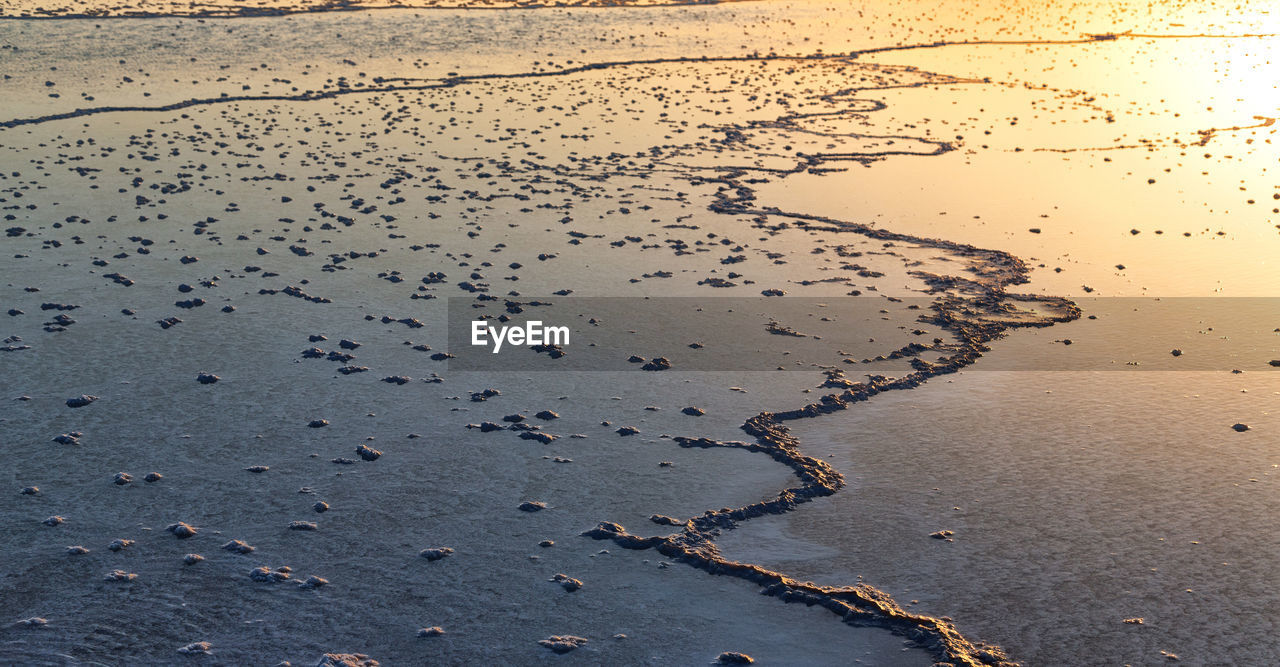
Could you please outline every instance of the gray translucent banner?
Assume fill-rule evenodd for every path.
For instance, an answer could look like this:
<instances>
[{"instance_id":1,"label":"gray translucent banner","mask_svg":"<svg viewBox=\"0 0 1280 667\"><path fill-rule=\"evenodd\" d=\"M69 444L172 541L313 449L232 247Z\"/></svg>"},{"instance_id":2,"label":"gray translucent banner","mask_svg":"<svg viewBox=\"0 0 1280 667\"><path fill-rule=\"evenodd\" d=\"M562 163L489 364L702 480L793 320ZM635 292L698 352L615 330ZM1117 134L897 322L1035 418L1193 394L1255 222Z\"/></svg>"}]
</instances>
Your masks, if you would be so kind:
<instances>
[{"instance_id":1,"label":"gray translucent banner","mask_svg":"<svg viewBox=\"0 0 1280 667\"><path fill-rule=\"evenodd\" d=\"M1070 312L1057 300L863 296L824 298L798 297L501 297L481 296L448 298L448 366L454 371L634 371L638 372L739 371L841 369L852 377L862 373L891 374L945 361L978 345L988 348L968 369L1049 371L1140 370L1251 371L1280 370L1280 298L1078 298L1071 301L1081 310L1078 319L1061 321Z\"/></svg>"}]
</instances>

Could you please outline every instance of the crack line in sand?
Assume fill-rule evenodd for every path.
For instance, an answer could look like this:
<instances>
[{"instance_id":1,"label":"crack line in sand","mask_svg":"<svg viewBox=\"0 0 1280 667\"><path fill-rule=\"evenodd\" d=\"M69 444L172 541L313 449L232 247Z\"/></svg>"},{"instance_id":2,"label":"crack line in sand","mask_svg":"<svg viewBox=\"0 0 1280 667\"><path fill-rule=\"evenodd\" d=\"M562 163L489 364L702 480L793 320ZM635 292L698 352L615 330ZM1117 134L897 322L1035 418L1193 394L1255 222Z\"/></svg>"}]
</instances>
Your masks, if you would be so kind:
<instances>
[{"instance_id":1,"label":"crack line in sand","mask_svg":"<svg viewBox=\"0 0 1280 667\"><path fill-rule=\"evenodd\" d=\"M756 442L727 441L681 436L673 439L683 448L727 447L762 453L791 468L802 484L781 490L775 497L735 509L710 510L684 522L657 514L650 517L654 524L680 526L681 532L664 536L641 537L612 522L603 522L582 535L611 541L626 549L653 549L670 558L714 574L734 576L763 586L762 593L790 602L823 606L852 626L883 628L920 644L938 660L963 665L1016 666L999 647L965 639L951 620L906 612L888 594L869 585L832 587L797 581L783 573L727 559L721 555L714 541L719 534L755 517L783 514L815 499L835 494L846 484L843 475L826 462L803 454L784 422L842 411L884 392L914 389L934 377L953 373L975 363L988 348L987 344L1014 328L1048 326L1077 319L1081 310L1069 299L1007 293L1005 287L1029 282L1029 269L1022 260L1008 253L945 240L921 237L822 216L755 206L756 194L743 177L752 170L784 176L809 169L825 158L844 157L871 162L890 154L939 155L955 149L947 142L914 137L910 139L936 145L932 153L850 153L808 156L791 170L709 167L726 174L701 178L686 167L684 174L696 183L719 183L726 187L714 195L711 212L752 217L761 222L770 217L785 217L809 228L854 233L878 240L903 242L944 250L984 266L979 279L941 276L915 271L938 297L932 306L933 314L920 319L951 332L962 342L953 354L934 363L912 358L913 372L898 378L870 376L866 382L847 381L840 370L829 370L823 387L844 387L843 392L824 395L816 402L784 412L760 412L741 426ZM804 131L794 124L806 114L792 114L775 119L719 128L729 140L747 142L743 130L762 127ZM1036 313L1016 308L1016 303L1034 303L1051 312ZM863 113L862 109L814 114L826 116ZM845 97L859 91L853 89L829 97ZM888 108L882 103L873 110Z\"/></svg>"},{"instance_id":2,"label":"crack line in sand","mask_svg":"<svg viewBox=\"0 0 1280 667\"><path fill-rule=\"evenodd\" d=\"M1207 38L1222 39L1275 37L1269 34L1218 35L1141 35L1107 33L1069 40L1000 40L938 41L927 43L867 48L840 54L713 56L641 59L595 63L553 71L485 74L448 77L417 85L344 88L327 91L311 91L290 95L226 95L215 98L194 98L164 105L148 106L137 105L92 107L42 116L0 121L0 128L10 128L108 113L127 112L158 112L173 111L196 106L236 102L287 101L303 102L330 99L345 95L427 90L452 87L479 81L550 77L628 66L692 63L703 63L852 60L864 55L955 46L993 46L1026 45L1030 46L1075 45L1114 41L1121 37L1129 38L1196 39ZM420 80L397 77L398 80Z\"/></svg>"},{"instance_id":3,"label":"crack line in sand","mask_svg":"<svg viewBox=\"0 0 1280 667\"><path fill-rule=\"evenodd\" d=\"M1186 146L1204 147L1219 134L1274 126L1278 118L1256 115L1252 117L1261 122L1250 125L1239 125L1230 127L1195 130L1196 134L1200 137L1197 141L1186 144ZM1113 146L1065 148L1053 148L1043 147L1031 149L1035 152L1043 152L1066 153L1120 150L1127 150L1141 148L1150 148L1151 144L1146 140L1141 140L1147 143L1117 145Z\"/></svg>"},{"instance_id":4,"label":"crack line in sand","mask_svg":"<svg viewBox=\"0 0 1280 667\"><path fill-rule=\"evenodd\" d=\"M723 558L714 543L718 534L754 517L783 514L817 498L832 495L845 486L844 476L828 463L803 454L784 422L841 411L886 391L914 389L935 376L952 373L975 363L991 342L1012 328L1049 326L1079 318L1081 310L1067 299L1005 293L1005 287L1028 282L1029 269L1022 260L1008 253L940 239L919 237L828 217L756 205L756 193L745 176L752 172L784 176L809 170L826 160L841 159L870 163L891 155L940 155L956 149L953 144L935 139L892 135L934 146L932 152L892 151L796 155L800 162L790 169L712 166L702 167L672 164L671 159L696 148L692 145L677 147L664 159L654 162L695 185L717 183L723 185L708 208L714 213L752 217L759 223L770 217L784 217L808 228L860 234L871 239L915 244L949 252L982 267L976 278L940 276L914 271L938 297L932 306L933 314L922 320L952 332L961 342L951 356L932 363L917 358L910 361L915 371L897 379L871 375L867 382L850 382L837 370L828 371L825 386L845 389L799 408L783 412L761 412L740 426L755 442L720 441L702 437L676 437L673 441L685 448L735 448L762 453L791 468L802 483L779 491L775 497L735 509L710 510L685 522L658 514L649 517L655 524L679 526L682 531L671 535L643 537L630 533L622 525L605 521L582 535L611 541L626 549L654 549L667 557L714 574L730 575L761 585L765 594L790 602L823 606L851 626L880 627L920 644L938 660L964 665L1015 665L999 647L965 639L952 621L904 611L888 594L869 585L830 587L795 580L783 573ZM725 135L723 143L751 145L747 131L764 129L810 133L798 124L806 118L850 118L889 108L885 102L852 97L876 87L848 89L823 97L830 104L838 98L853 107L841 110L781 115L773 120L706 128ZM946 77L892 87L917 87L970 81ZM1051 312L1039 314L1015 308L1018 302L1032 302ZM533 168L559 171L561 167L529 165ZM840 136L867 138L872 136L849 133Z\"/></svg>"},{"instance_id":5,"label":"crack line in sand","mask_svg":"<svg viewBox=\"0 0 1280 667\"><path fill-rule=\"evenodd\" d=\"M825 395L815 403L780 413L763 412L747 420L740 428L756 439L756 443L715 441L707 438L675 437L681 447L729 447L764 453L792 468L803 484L780 491L775 498L734 509L711 510L682 524L674 524L668 517L652 516L653 522L683 526L679 534L641 538L615 523L605 522L582 534L597 539L609 539L625 549L654 549L668 557L714 574L735 576L763 586L762 593L790 602L821 606L841 616L844 622L852 626L885 628L925 647L940 661L945 660L964 665L1014 665L999 648L967 640L949 620L906 612L886 593L867 585L832 587L797 581L782 573L722 558L713 542L720 532L755 517L786 513L816 498L832 495L845 486L844 477L827 463L800 453L798 439L791 435L783 422L841 411L886 391L914 389L935 376L952 373L974 363L988 348L986 344L1013 327L1042 327L1079 318L1079 308L1064 299L1005 294L999 285L984 285L990 293L984 297L940 297L933 305L934 314L928 321L956 334L964 342L958 353L936 364L914 358L915 372L896 379L872 375L868 382L846 382L837 371L828 374L828 386L843 384L847 387L842 393ZM1057 304L1062 313L1018 322L997 320L1010 300ZM985 310L994 317L990 320L972 315L975 309ZM833 220L828 220L849 231L862 232Z\"/></svg>"}]
</instances>

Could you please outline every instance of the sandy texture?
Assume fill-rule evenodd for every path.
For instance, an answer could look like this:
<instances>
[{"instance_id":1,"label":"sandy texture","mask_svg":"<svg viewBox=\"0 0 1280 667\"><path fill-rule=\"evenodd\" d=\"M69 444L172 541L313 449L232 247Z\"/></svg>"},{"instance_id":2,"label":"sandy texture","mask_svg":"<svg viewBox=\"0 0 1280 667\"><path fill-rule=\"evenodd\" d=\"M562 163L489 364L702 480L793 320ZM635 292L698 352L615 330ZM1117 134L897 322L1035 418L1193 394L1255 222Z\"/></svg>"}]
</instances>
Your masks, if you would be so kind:
<instances>
[{"instance_id":1,"label":"sandy texture","mask_svg":"<svg viewBox=\"0 0 1280 667\"><path fill-rule=\"evenodd\" d=\"M4 0L0 7L3 16L22 18L101 18L118 17L139 18L177 16L200 18L219 18L273 16L328 12L350 12L386 9L518 9L564 7L608 8L613 7L653 7L719 3L732 0L563 0L551 2L532 0L413 0L384 2L360 0L302 0L295 2L282 2L278 0L256 0L228 3L206 2L183 2L142 0L131 4L98 0L62 4L37 0Z\"/></svg>"},{"instance_id":2,"label":"sandy texture","mask_svg":"<svg viewBox=\"0 0 1280 667\"><path fill-rule=\"evenodd\" d=\"M1238 96L1225 113L1143 121L1174 104L1152 93L1143 105L1029 78L1099 53L1154 53L1174 40L1123 36L1113 9L1089 6L1079 25L1031 31L984 13L914 19L905 30L834 5L745 3L710 7L492 12L322 11L288 18L6 21L12 64L0 134L5 410L0 427L12 493L0 495L1 592L13 621L0 626L0 659L24 663L200 660L347 664L445 662L697 662L957 664L1071 663L1077 631L1103 629L1086 662L1272 658L1275 645L1247 641L1245 627L1274 601L1264 557L1242 569L1210 570L1207 559L1131 557L1112 575L1097 575L1101 554L1137 553L1134 540L1206 530L1220 514L1263 517L1272 500L1266 438L1270 384L1236 384L1270 367L1266 339L1233 349L1246 372L1210 382L1211 406L1180 429L1169 391L1144 397L1171 425L1145 438L1141 410L1101 411L1135 392L1121 383L1072 388L1062 410L1028 399L1056 385L1050 373L1003 385L978 372L1003 352L1064 362L1109 348L1068 342L1126 329L1059 294L1142 294L1141 284L1241 286L1276 246L1260 180L1222 188L1220 178L1250 172L1274 129ZM476 370L456 350L455 328L477 317L517 319L576 308L575 344L512 351L519 364ZM1111 197L1146 196L1171 218L1054 209L1071 188L1112 188ZM1184 204L1155 190L1174 169L1223 227L1194 232ZM1274 549L1238 523L1214 534L1228 563ZM1165 363L1196 359L1215 321L1159 340ZM1079 419L1117 430L1105 452L1074 455ZM1152 602L1195 576L1216 590L1205 603ZM1243 483L1251 490L1170 498L1161 474L1181 489ZM578 344L609 360L609 371L570 370ZM1209 169L1182 169L1183 152L1227 150ZM629 321L659 295L697 304ZM1039 496L1060 498L1029 527L1020 511ZM1178 6L1142 26L1188 21L1195 8ZM1174 502L1181 509L1140 531L1128 528ZM1117 495L1115 469L1151 492ZM948 49L982 50L956 65L937 61ZM1065 540L1054 549L1034 548L1045 529ZM726 353L735 339L765 342Z\"/></svg>"}]
</instances>

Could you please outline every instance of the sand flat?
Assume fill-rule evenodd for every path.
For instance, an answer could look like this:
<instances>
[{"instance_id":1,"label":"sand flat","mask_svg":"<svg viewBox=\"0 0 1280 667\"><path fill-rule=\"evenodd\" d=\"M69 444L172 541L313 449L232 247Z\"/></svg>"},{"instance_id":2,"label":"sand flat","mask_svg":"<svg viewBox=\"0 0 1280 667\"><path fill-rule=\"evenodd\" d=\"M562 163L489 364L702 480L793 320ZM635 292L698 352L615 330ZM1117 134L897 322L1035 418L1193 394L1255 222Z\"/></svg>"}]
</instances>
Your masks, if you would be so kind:
<instances>
[{"instance_id":1,"label":"sand flat","mask_svg":"<svg viewBox=\"0 0 1280 667\"><path fill-rule=\"evenodd\" d=\"M1130 371L1199 362L1200 374L1138 373L1142 380L980 372L988 367L1095 369L1112 350L1098 338L1143 336L1142 321L1111 319L1092 297L1264 296L1277 238L1264 162L1274 129L1253 97L1225 100L1250 74L1168 94L1150 81L1180 70L1178 45L1204 45L1206 62L1257 63L1240 52L1271 48L1264 14L1242 12L1227 21L1182 5L1154 14L1088 4L1073 23L1020 21L1012 7L945 15L900 2L860 12L829 2L626 7L287 5L2 5L5 20L7 102L0 123L4 412L0 434L12 460L0 509L10 623L0 624L0 658L27 663L199 660L314 663L326 652L359 653L383 662L536 662L556 656L580 662L708 662L735 651L770 664L1070 663L1077 633L1097 633L1089 661L1251 661L1276 649L1243 629L1268 608L1266 527L1248 530L1269 504L1269 331L1266 309L1169 310L1156 363L1120 359ZM458 335L476 317L496 324L539 318L569 321L575 343L477 358ZM1148 79L1086 75L1118 58L1144 59ZM1151 539L1210 546L1223 559L1151 551ZM1239 342L1212 342L1245 325ZM1035 549L1046 530L1058 546Z\"/></svg>"}]
</instances>

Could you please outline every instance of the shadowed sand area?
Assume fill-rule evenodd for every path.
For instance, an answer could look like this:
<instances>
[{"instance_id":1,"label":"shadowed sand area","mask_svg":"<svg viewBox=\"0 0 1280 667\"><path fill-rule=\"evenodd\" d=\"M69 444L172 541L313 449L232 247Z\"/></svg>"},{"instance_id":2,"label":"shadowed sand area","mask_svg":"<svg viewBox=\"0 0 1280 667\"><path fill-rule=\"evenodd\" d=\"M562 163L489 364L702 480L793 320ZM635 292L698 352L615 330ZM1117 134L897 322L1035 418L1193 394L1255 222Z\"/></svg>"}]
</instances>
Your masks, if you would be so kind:
<instances>
[{"instance_id":1,"label":"shadowed sand area","mask_svg":"<svg viewBox=\"0 0 1280 667\"><path fill-rule=\"evenodd\" d=\"M1274 606L1274 449L1274 309L1173 306L1152 345L1121 352L1098 341L1146 335L1097 297L1267 296L1276 236L1267 102L1237 95L1274 46L1263 12L1222 22L1188 4L1153 13L1100 5L1071 9L1079 24L1017 22L1023 5L942 15L910 2L857 11L838 3L667 3L540 8L509 4L0 4L1 26L7 64L0 141L3 441L12 493L2 494L0 661L33 664L202 661L312 664L331 651L386 663L732 663L739 652L763 664L1061 664L1267 662L1280 654L1271 636L1240 638ZM475 357L459 340L471 320L517 321L565 318L573 342ZM1147 91L1189 44L1240 66L1198 90ZM1193 419L1158 374L1058 373L1054 369L1180 368L1185 352L1195 371L1169 372L1205 396ZM1147 74L1082 77L1118 58L1151 59ZM1214 557L1150 550L1154 539L1209 545Z\"/></svg>"}]
</instances>

